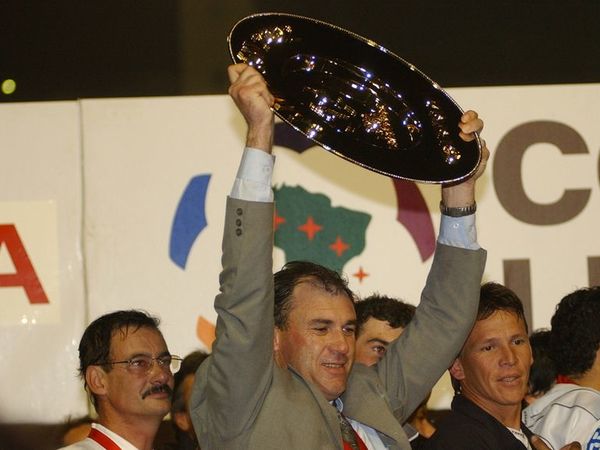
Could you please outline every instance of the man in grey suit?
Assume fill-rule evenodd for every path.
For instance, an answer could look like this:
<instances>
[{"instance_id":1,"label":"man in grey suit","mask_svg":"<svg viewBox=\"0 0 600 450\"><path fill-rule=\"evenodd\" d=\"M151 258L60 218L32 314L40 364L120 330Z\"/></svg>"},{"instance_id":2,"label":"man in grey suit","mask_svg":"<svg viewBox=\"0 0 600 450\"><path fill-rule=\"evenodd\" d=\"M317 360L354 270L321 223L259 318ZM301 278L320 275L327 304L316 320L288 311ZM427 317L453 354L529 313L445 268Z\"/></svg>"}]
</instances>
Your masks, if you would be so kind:
<instances>
[{"instance_id":1,"label":"man in grey suit","mask_svg":"<svg viewBox=\"0 0 600 450\"><path fill-rule=\"evenodd\" d=\"M248 124L247 144L232 192L227 204L224 235L220 294L214 299L218 318L213 354L202 364L197 375L190 405L195 429L202 449L411 449L401 424L418 405L456 356L470 330L476 314L485 253L476 242L474 219L474 182L483 170L489 153L485 147L483 162L474 177L460 184L442 188L442 207L445 212L433 264L414 319L379 364L373 367L352 364L355 345L355 315L352 293L337 275L315 264L296 263L286 267L273 278L272 272L273 226L273 194L271 189L273 117L270 107L275 103L261 75L251 67L240 64L229 67L231 86L229 92ZM484 125L475 112L469 111L462 118L460 137L469 141Z\"/></svg>"}]
</instances>

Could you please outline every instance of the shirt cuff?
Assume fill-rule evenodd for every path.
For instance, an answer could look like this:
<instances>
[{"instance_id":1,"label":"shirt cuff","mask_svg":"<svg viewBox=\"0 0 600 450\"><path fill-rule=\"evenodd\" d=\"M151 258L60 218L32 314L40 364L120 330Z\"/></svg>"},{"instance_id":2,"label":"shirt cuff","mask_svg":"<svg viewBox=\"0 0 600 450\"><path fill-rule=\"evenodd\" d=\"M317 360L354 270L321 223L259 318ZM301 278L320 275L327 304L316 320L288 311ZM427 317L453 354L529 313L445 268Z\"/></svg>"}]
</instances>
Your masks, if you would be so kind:
<instances>
[{"instance_id":1,"label":"shirt cuff","mask_svg":"<svg viewBox=\"0 0 600 450\"><path fill-rule=\"evenodd\" d=\"M450 246L473 250L477 250L481 248L477 241L477 236L475 224L475 214L461 217L451 217L442 214L441 217L440 230L438 240L439 243Z\"/></svg>"},{"instance_id":2,"label":"shirt cuff","mask_svg":"<svg viewBox=\"0 0 600 450\"><path fill-rule=\"evenodd\" d=\"M274 197L271 185L275 157L261 150L246 147L241 160L231 193L232 198L249 201L266 202L273 202Z\"/></svg>"}]
</instances>

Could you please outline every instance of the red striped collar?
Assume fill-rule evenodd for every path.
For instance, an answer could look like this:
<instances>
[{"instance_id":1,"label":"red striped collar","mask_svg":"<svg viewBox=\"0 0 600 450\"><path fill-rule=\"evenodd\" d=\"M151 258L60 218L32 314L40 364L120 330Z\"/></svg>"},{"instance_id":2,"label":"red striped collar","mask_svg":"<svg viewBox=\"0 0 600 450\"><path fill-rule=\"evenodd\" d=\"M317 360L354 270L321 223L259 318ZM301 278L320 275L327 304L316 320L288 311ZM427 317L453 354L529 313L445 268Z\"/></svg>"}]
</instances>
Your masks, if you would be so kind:
<instances>
[{"instance_id":1,"label":"red striped collar","mask_svg":"<svg viewBox=\"0 0 600 450\"><path fill-rule=\"evenodd\" d=\"M92 428L89 433L88 437L96 442L100 445L107 450L122 450L113 440L100 430L96 428Z\"/></svg>"}]
</instances>

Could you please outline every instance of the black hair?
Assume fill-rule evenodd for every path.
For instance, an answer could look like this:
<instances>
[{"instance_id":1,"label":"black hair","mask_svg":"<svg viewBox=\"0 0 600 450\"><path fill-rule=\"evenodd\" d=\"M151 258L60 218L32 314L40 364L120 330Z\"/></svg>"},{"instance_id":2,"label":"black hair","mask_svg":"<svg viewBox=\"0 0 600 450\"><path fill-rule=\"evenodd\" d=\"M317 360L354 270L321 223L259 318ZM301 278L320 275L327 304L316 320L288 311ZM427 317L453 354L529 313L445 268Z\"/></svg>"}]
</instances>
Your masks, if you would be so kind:
<instances>
[{"instance_id":1,"label":"black hair","mask_svg":"<svg viewBox=\"0 0 600 450\"><path fill-rule=\"evenodd\" d=\"M551 320L551 327L550 350L559 374L574 377L581 376L591 368L594 363L600 342L600 286L595 286L574 291L563 298L558 305L554 315Z\"/></svg>"},{"instance_id":2,"label":"black hair","mask_svg":"<svg viewBox=\"0 0 600 450\"><path fill-rule=\"evenodd\" d=\"M357 336L361 333L361 329L370 317L378 320L385 321L393 328L405 328L413 318L416 310L416 307L401 300L378 294L374 294L364 299L356 302L355 306L357 318Z\"/></svg>"},{"instance_id":3,"label":"black hair","mask_svg":"<svg viewBox=\"0 0 600 450\"><path fill-rule=\"evenodd\" d=\"M302 283L307 282L320 289L330 294L344 294L354 303L355 297L348 285L348 281L335 271L315 263L304 261L291 261L284 265L284 267L274 275L274 314L275 326L280 329L287 329L289 314L292 307L293 292L296 286Z\"/></svg>"},{"instance_id":4,"label":"black hair","mask_svg":"<svg viewBox=\"0 0 600 450\"><path fill-rule=\"evenodd\" d=\"M524 322L527 331L528 327L522 302L512 290L501 284L493 282L487 282L481 286L479 306L476 318L477 321L486 319L494 313L498 311L503 311L513 313Z\"/></svg>"},{"instance_id":5,"label":"black hair","mask_svg":"<svg viewBox=\"0 0 600 450\"><path fill-rule=\"evenodd\" d=\"M551 333L549 329L542 329L532 332L529 338L533 357L533 363L531 367L529 378L529 385L528 394L533 396L538 397L546 393L553 385L557 376L555 365L551 357L549 348Z\"/></svg>"}]
</instances>

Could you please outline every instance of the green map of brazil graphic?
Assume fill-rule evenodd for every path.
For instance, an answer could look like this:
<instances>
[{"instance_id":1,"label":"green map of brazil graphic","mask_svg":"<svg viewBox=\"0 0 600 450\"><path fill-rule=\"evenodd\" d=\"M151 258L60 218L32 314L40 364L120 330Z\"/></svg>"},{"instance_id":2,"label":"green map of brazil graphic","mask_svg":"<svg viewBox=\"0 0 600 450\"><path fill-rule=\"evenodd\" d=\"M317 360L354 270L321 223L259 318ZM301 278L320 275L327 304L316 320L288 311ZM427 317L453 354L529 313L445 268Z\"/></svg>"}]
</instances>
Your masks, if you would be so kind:
<instances>
[{"instance_id":1,"label":"green map of brazil graphic","mask_svg":"<svg viewBox=\"0 0 600 450\"><path fill-rule=\"evenodd\" d=\"M338 272L343 272L344 266L350 259L362 253L366 244L366 231L372 216L363 212L351 210L343 207L332 207L331 201L326 195L318 193L311 193L299 186L294 187L283 185L274 189L276 210L274 219L275 233L275 246L281 248L285 254L286 261L303 260L318 263Z\"/></svg>"}]
</instances>

